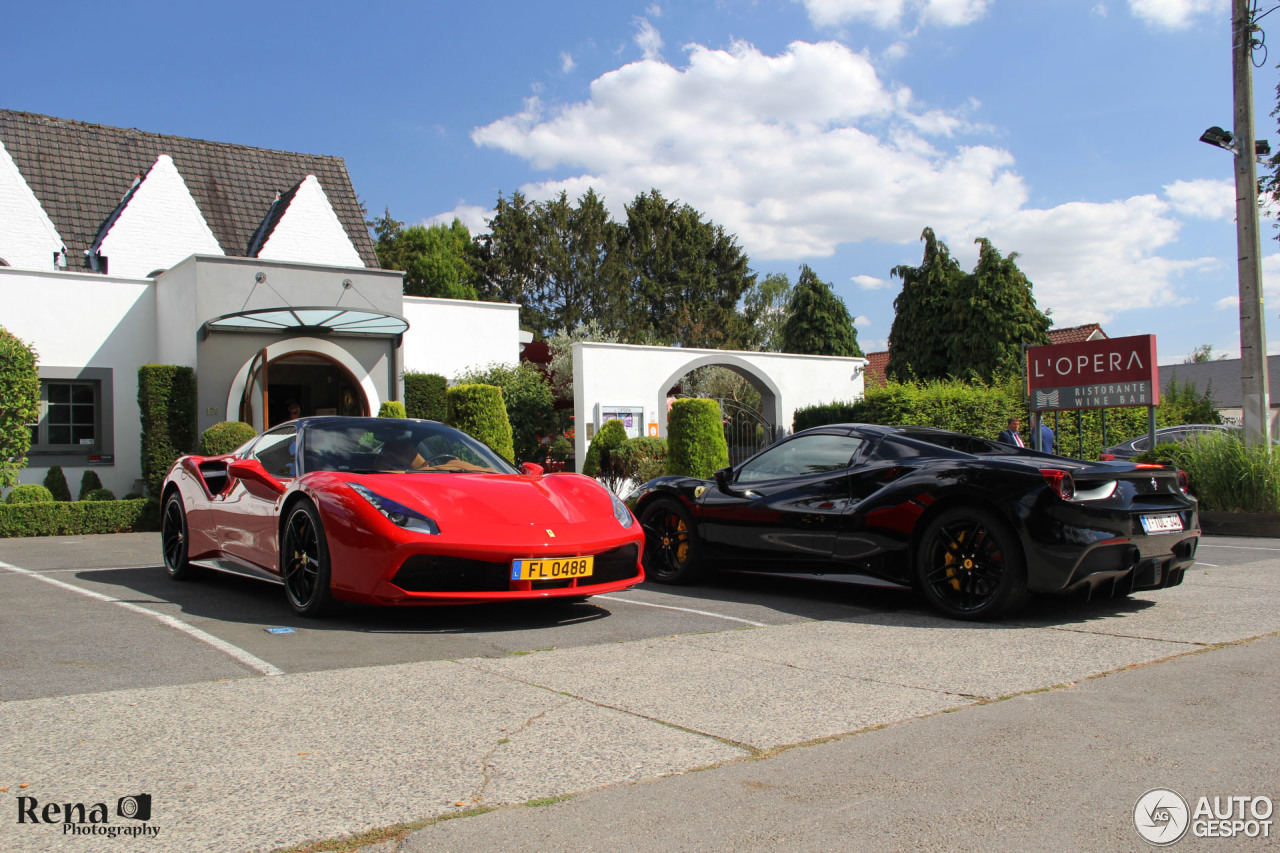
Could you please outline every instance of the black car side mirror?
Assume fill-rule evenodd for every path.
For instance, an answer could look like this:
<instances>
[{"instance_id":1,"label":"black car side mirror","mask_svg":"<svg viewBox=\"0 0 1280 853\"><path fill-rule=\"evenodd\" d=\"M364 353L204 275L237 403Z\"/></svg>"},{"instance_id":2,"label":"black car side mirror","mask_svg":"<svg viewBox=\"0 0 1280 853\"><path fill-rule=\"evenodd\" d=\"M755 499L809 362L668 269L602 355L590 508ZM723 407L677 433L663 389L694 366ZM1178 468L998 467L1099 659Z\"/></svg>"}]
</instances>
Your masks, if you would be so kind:
<instances>
[{"instance_id":1,"label":"black car side mirror","mask_svg":"<svg viewBox=\"0 0 1280 853\"><path fill-rule=\"evenodd\" d=\"M715 471L713 476L718 488L722 491L729 491L733 472L732 466Z\"/></svg>"}]
</instances>

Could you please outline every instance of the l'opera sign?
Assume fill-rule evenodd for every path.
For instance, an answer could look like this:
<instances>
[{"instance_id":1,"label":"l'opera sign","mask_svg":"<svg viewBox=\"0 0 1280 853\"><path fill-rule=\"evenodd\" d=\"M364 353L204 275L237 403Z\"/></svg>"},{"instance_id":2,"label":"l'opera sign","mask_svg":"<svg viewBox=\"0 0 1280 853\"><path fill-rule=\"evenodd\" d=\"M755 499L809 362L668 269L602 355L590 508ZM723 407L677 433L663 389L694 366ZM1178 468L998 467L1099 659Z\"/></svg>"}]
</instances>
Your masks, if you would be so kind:
<instances>
[{"instance_id":1,"label":"l'opera sign","mask_svg":"<svg viewBox=\"0 0 1280 853\"><path fill-rule=\"evenodd\" d=\"M1031 411L1088 409L1159 405L1159 384L1156 360L1156 337L1151 334L1076 343L1038 346L1027 349L1027 375Z\"/></svg>"}]
</instances>

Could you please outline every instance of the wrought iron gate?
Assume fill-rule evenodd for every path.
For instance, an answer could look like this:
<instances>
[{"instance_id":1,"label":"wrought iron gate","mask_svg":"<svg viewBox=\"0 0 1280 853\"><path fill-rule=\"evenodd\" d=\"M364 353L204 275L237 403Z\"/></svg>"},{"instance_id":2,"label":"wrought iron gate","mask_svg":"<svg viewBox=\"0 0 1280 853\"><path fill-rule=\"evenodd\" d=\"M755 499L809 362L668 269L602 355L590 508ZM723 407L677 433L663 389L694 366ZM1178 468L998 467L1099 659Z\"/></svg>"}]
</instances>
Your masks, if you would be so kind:
<instances>
[{"instance_id":1,"label":"wrought iron gate","mask_svg":"<svg viewBox=\"0 0 1280 853\"><path fill-rule=\"evenodd\" d=\"M718 399L722 412L725 438L729 450L730 464L737 465L773 442L776 435L776 427L771 423L758 411L743 406L735 401L726 399Z\"/></svg>"}]
</instances>

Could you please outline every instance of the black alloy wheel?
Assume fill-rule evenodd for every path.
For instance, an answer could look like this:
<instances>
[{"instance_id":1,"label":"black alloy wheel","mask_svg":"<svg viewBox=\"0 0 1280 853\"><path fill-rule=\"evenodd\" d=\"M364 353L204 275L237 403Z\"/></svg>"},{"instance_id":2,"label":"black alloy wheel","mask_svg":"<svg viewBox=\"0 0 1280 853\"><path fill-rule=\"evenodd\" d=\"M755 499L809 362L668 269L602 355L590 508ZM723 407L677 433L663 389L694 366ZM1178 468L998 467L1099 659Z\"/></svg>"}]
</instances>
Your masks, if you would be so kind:
<instances>
[{"instance_id":1,"label":"black alloy wheel","mask_svg":"<svg viewBox=\"0 0 1280 853\"><path fill-rule=\"evenodd\" d=\"M285 525L280 548L280 563L283 580L289 604L297 613L307 616L321 616L331 609L330 568L325 537L318 513L311 503L304 501L295 505L290 511Z\"/></svg>"},{"instance_id":2,"label":"black alloy wheel","mask_svg":"<svg viewBox=\"0 0 1280 853\"><path fill-rule=\"evenodd\" d=\"M189 580L198 573L189 561L188 538L188 528L181 494L174 490L164 504L161 535L163 561L169 576L175 580Z\"/></svg>"},{"instance_id":3,"label":"black alloy wheel","mask_svg":"<svg viewBox=\"0 0 1280 853\"><path fill-rule=\"evenodd\" d=\"M645 533L645 546L643 562L647 578L661 583L686 584L696 582L704 572L704 566L699 553L700 547L690 514L685 507L671 499L659 499L647 505L641 513L640 524Z\"/></svg>"},{"instance_id":4,"label":"black alloy wheel","mask_svg":"<svg viewBox=\"0 0 1280 853\"><path fill-rule=\"evenodd\" d=\"M924 533L917 556L916 577L918 587L933 606L954 618L971 620L994 619L1006 615L1024 604L1027 598L1025 562L1014 532L995 515L980 509L958 508L943 512L930 523Z\"/></svg>"}]
</instances>

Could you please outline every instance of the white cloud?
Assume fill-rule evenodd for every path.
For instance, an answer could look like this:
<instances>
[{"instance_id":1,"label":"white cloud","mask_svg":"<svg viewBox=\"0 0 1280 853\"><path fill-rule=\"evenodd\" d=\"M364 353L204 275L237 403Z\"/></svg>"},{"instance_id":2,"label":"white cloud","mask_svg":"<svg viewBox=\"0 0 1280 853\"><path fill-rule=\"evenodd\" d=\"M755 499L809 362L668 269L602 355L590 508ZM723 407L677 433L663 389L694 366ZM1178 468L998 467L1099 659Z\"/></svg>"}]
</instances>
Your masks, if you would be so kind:
<instances>
[{"instance_id":1,"label":"white cloud","mask_svg":"<svg viewBox=\"0 0 1280 853\"><path fill-rule=\"evenodd\" d=\"M561 52L560 56L562 73L570 73L576 66L576 62L570 53L566 52Z\"/></svg>"},{"instance_id":2,"label":"white cloud","mask_svg":"<svg viewBox=\"0 0 1280 853\"><path fill-rule=\"evenodd\" d=\"M1229 0L1129 0L1129 5L1134 16L1150 24L1172 29L1182 29L1190 27L1202 18L1212 19L1216 16L1225 22L1229 19Z\"/></svg>"},{"instance_id":3,"label":"white cloud","mask_svg":"<svg viewBox=\"0 0 1280 853\"><path fill-rule=\"evenodd\" d=\"M663 12L661 5L657 3L654 3L646 8L646 14L650 17L658 18L662 16Z\"/></svg>"},{"instance_id":4,"label":"white cloud","mask_svg":"<svg viewBox=\"0 0 1280 853\"><path fill-rule=\"evenodd\" d=\"M494 214L494 209L471 205L460 204L456 209L431 217L420 224L427 225L450 225L455 217L460 219L468 228L473 237L490 232L487 222Z\"/></svg>"},{"instance_id":5,"label":"white cloud","mask_svg":"<svg viewBox=\"0 0 1280 853\"><path fill-rule=\"evenodd\" d=\"M893 43L882 52L881 57L882 61L886 63L892 63L900 61L910 55L910 46L905 40L900 40Z\"/></svg>"},{"instance_id":6,"label":"white cloud","mask_svg":"<svg viewBox=\"0 0 1280 853\"><path fill-rule=\"evenodd\" d=\"M1091 10L1091 15L1101 18L1106 18L1108 15L1108 7L1103 3L1097 3Z\"/></svg>"},{"instance_id":7,"label":"white cloud","mask_svg":"<svg viewBox=\"0 0 1280 853\"><path fill-rule=\"evenodd\" d=\"M1158 254L1177 239L1184 215L1218 210L1219 182L1181 181L1168 185L1164 197L1152 194L1104 202L1074 202L1045 209L1027 208L1029 191L1010 152L992 145L956 143L951 135L978 129L967 117L979 108L971 103L950 111L919 108L910 90L883 83L869 57L837 43L794 43L774 57L742 42L725 51L690 45L684 68L651 59L626 65L593 80L588 100L552 108L531 97L521 111L472 131L476 144L507 151L561 177L520 188L534 200L565 192L575 199L592 186L621 219L625 202L652 188L692 206L736 235L753 261L830 256L842 243L879 242L915 247L922 228L931 226L969 269L976 258L975 237L988 236L1002 252L1018 251L1020 265L1035 284L1040 307L1053 309L1056 324L1106 321L1126 310L1179 304L1178 276L1218 264L1212 259L1173 260ZM864 274L851 279L864 290L888 286L889 282Z\"/></svg>"},{"instance_id":8,"label":"white cloud","mask_svg":"<svg viewBox=\"0 0 1280 853\"><path fill-rule=\"evenodd\" d=\"M1193 218L1230 221L1234 219L1235 209L1235 186L1232 180L1224 180L1196 179L1198 180L1179 180L1164 187L1166 195L1176 211L1181 214Z\"/></svg>"},{"instance_id":9,"label":"white cloud","mask_svg":"<svg viewBox=\"0 0 1280 853\"><path fill-rule=\"evenodd\" d=\"M875 290L887 288L890 284L888 280L868 275L856 275L851 277L851 280L861 288L865 290Z\"/></svg>"},{"instance_id":10,"label":"white cloud","mask_svg":"<svg viewBox=\"0 0 1280 853\"><path fill-rule=\"evenodd\" d=\"M1234 310L1238 310L1239 304L1239 297L1238 296L1228 296L1218 300L1215 304L1215 308L1219 310L1225 310L1229 309Z\"/></svg>"},{"instance_id":11,"label":"white cloud","mask_svg":"<svg viewBox=\"0 0 1280 853\"><path fill-rule=\"evenodd\" d=\"M991 0L802 0L813 24L818 27L836 27L852 21L865 22L884 29L901 27L904 16L914 15L919 23L950 27L965 26L984 16L991 5Z\"/></svg>"},{"instance_id":12,"label":"white cloud","mask_svg":"<svg viewBox=\"0 0 1280 853\"><path fill-rule=\"evenodd\" d=\"M647 19L641 18L636 21L637 32L634 37L634 42L641 50L646 60L656 60L661 58L661 50L664 43L658 31Z\"/></svg>"},{"instance_id":13,"label":"white cloud","mask_svg":"<svg viewBox=\"0 0 1280 853\"><path fill-rule=\"evenodd\" d=\"M853 325L857 328L867 328L873 325L872 321L864 315L858 315L853 320Z\"/></svg>"}]
</instances>

